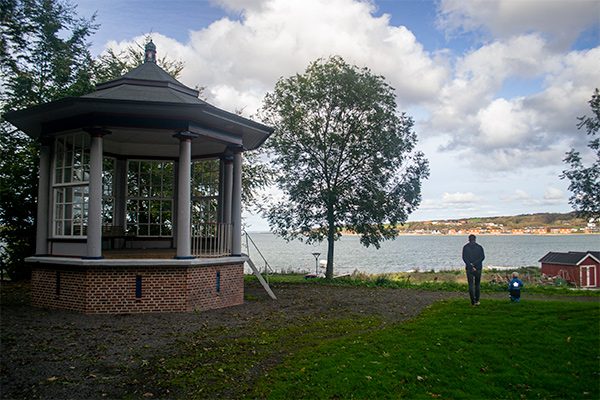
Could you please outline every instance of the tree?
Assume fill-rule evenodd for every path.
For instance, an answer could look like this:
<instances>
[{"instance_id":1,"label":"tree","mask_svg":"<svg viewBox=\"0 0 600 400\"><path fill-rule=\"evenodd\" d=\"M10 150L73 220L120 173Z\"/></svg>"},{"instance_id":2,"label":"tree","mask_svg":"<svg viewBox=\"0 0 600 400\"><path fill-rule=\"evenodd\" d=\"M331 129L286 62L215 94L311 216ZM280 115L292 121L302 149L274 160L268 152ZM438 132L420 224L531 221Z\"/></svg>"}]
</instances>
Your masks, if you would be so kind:
<instances>
[{"instance_id":1,"label":"tree","mask_svg":"<svg viewBox=\"0 0 600 400\"><path fill-rule=\"evenodd\" d=\"M9 110L20 109L54 100L66 96L78 96L93 90L92 77L92 61L89 51L88 37L95 31L94 18L82 19L77 16L73 4L60 0L0 0L0 75L1 79L0 106L3 114ZM32 254L35 240L35 230L34 225L37 193L38 153L38 144L0 117L0 149L3 155L0 161L0 240L4 243L3 260L8 266L8 272L15 279L24 273L24 258Z\"/></svg>"},{"instance_id":2,"label":"tree","mask_svg":"<svg viewBox=\"0 0 600 400\"><path fill-rule=\"evenodd\" d=\"M421 152L413 152L417 140L414 132L412 119L405 114L397 114L394 89L386 83L383 77L372 74L369 69L349 65L341 57L333 57L326 60L318 60L310 64L304 74L280 79L272 92L265 97L261 113L264 120L276 129L267 143L274 167L279 171L275 179L285 198L264 208L264 213L273 231L288 240L297 238L309 242L328 240L326 277L331 279L333 275L334 243L344 230L359 234L362 245L379 247L382 240L395 238L398 233L397 225L403 223L420 202L420 181L428 176L428 163Z\"/></svg>"},{"instance_id":3,"label":"tree","mask_svg":"<svg viewBox=\"0 0 600 400\"><path fill-rule=\"evenodd\" d=\"M569 189L572 193L569 202L581 217L596 218L600 218L600 136L589 141L588 145L595 159L589 167L585 167L580 152L571 149L566 155L564 162L569 165L569 169L563 171L561 178L567 178L570 182ZM593 137L600 131L600 91L596 88L589 103L592 111L592 115L579 117L578 129L585 128L586 133Z\"/></svg>"}]
</instances>

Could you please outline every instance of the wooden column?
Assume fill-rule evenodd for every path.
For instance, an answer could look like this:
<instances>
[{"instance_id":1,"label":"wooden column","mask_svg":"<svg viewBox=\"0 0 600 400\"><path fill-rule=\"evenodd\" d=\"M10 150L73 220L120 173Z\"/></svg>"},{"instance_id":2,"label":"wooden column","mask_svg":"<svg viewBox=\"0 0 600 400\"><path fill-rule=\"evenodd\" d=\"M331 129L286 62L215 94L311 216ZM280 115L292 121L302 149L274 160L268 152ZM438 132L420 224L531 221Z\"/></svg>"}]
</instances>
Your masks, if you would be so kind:
<instances>
[{"instance_id":1,"label":"wooden column","mask_svg":"<svg viewBox=\"0 0 600 400\"><path fill-rule=\"evenodd\" d=\"M37 205L36 230L36 255L48 255L48 244L49 208L49 188L51 172L50 158L51 148L51 140L45 140L41 141L39 160L39 172L38 195Z\"/></svg>"},{"instance_id":2,"label":"wooden column","mask_svg":"<svg viewBox=\"0 0 600 400\"><path fill-rule=\"evenodd\" d=\"M88 210L87 239L87 256L84 258L94 259L98 259L102 258L102 195L103 151L103 136L111 132L101 128L90 128L85 130L91 135L90 156L90 166L89 187Z\"/></svg>"},{"instance_id":3,"label":"wooden column","mask_svg":"<svg viewBox=\"0 0 600 400\"><path fill-rule=\"evenodd\" d=\"M186 131L177 133L174 137L179 139L178 185L177 208L177 242L176 259L185 259L194 258L191 253L191 140L198 135Z\"/></svg>"},{"instance_id":4,"label":"wooden column","mask_svg":"<svg viewBox=\"0 0 600 400\"><path fill-rule=\"evenodd\" d=\"M241 149L239 149L234 153L233 166L232 199L231 215L232 231L232 255L237 256L241 255L241 232L242 228L241 209L242 176L242 156Z\"/></svg>"}]
</instances>

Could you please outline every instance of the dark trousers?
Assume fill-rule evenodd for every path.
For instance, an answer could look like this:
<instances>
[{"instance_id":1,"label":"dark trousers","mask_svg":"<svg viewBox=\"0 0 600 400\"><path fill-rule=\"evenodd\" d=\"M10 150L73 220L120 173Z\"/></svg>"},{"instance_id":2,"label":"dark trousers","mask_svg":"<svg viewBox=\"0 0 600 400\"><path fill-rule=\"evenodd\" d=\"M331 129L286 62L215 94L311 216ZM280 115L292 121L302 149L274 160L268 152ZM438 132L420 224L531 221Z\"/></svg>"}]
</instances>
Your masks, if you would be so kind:
<instances>
[{"instance_id":1,"label":"dark trousers","mask_svg":"<svg viewBox=\"0 0 600 400\"><path fill-rule=\"evenodd\" d=\"M480 285L482 270L477 268L474 272L471 267L466 268L466 273L468 282L470 299L472 304L479 302L480 296Z\"/></svg>"},{"instance_id":2,"label":"dark trousers","mask_svg":"<svg viewBox=\"0 0 600 400\"><path fill-rule=\"evenodd\" d=\"M520 290L514 290L512 289L508 292L510 293L510 297L511 301L514 301L519 302L520 298Z\"/></svg>"}]
</instances>

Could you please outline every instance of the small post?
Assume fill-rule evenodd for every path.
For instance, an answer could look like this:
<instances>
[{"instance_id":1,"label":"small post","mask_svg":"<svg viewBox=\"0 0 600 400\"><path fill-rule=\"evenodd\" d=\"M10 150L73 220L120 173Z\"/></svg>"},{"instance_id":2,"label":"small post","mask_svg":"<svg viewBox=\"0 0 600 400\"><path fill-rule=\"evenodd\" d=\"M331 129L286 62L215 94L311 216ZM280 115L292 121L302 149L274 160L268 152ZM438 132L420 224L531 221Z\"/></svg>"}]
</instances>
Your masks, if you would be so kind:
<instances>
[{"instance_id":1,"label":"small post","mask_svg":"<svg viewBox=\"0 0 600 400\"><path fill-rule=\"evenodd\" d=\"M314 252L311 254L315 257L316 263L315 275L318 275L319 259L320 253L318 252Z\"/></svg>"}]
</instances>

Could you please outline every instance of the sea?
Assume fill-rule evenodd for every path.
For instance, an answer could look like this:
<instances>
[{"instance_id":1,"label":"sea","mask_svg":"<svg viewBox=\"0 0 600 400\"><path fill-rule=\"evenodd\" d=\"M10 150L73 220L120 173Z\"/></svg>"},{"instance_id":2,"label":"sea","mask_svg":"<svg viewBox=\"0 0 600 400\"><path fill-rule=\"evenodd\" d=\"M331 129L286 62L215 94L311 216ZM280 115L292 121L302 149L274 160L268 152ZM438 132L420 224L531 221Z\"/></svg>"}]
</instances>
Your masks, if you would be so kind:
<instances>
[{"instance_id":1,"label":"sea","mask_svg":"<svg viewBox=\"0 0 600 400\"><path fill-rule=\"evenodd\" d=\"M406 235L381 243L380 249L361 246L359 236L343 236L335 242L334 265L335 276L357 272L376 274L411 271L435 271L465 268L461 259L462 247L467 241L467 236L431 235ZM484 247L486 257L483 267L510 268L529 266L540 266L538 260L551 251L558 252L600 250L600 235L479 235L476 241ZM314 245L310 245L297 241L288 242L272 233L250 232L247 239L243 236L243 251L247 253L260 270L264 270L265 260L275 272L323 273L327 255L327 241ZM312 253L319 253L317 260Z\"/></svg>"}]
</instances>

